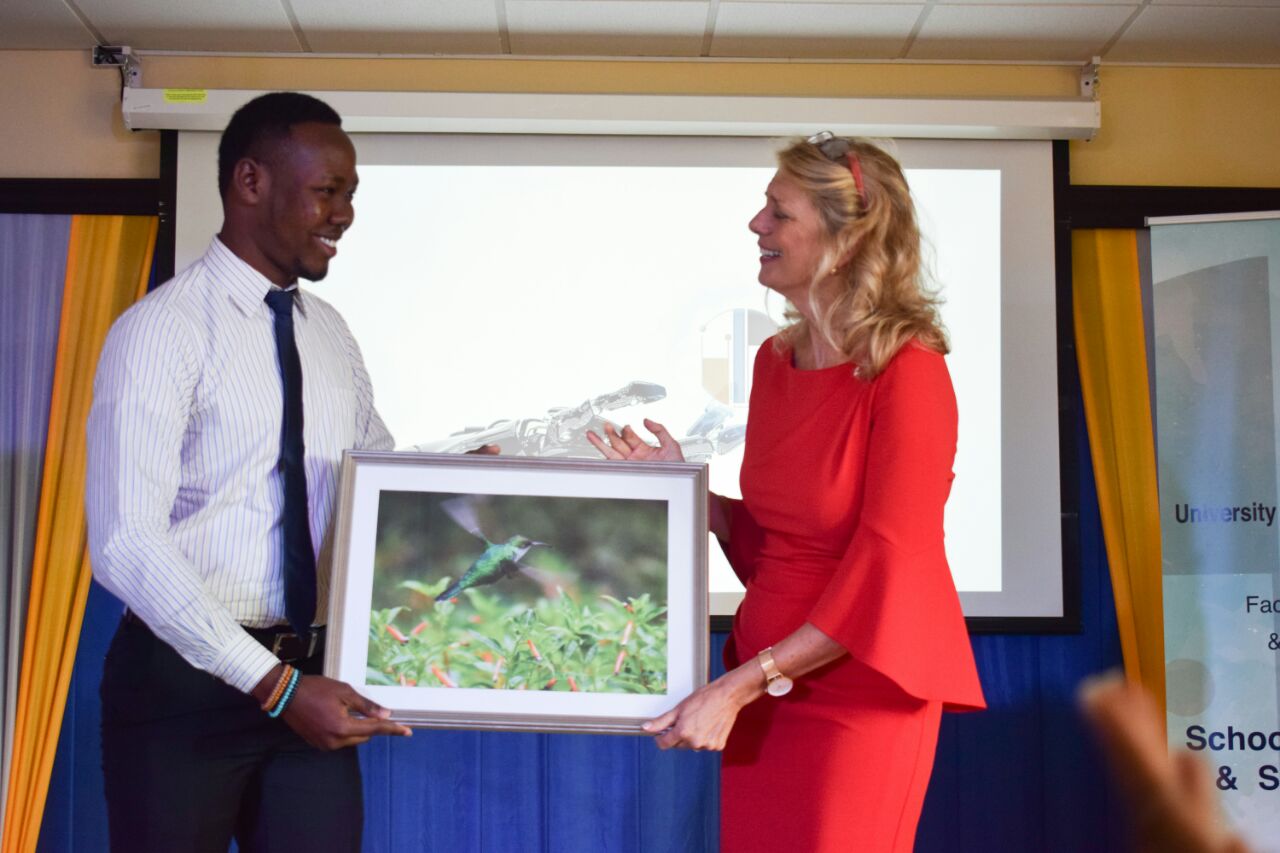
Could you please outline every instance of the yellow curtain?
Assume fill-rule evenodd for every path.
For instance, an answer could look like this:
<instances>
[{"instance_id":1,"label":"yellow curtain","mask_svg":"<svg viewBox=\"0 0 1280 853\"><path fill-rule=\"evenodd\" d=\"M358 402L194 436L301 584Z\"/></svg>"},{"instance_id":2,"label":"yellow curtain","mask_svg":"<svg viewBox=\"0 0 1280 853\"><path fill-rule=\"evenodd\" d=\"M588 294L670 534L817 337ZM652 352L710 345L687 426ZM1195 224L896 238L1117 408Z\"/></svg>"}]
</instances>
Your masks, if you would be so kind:
<instances>
[{"instance_id":1,"label":"yellow curtain","mask_svg":"<svg viewBox=\"0 0 1280 853\"><path fill-rule=\"evenodd\" d=\"M1156 468L1140 286L1136 231L1109 230L1075 230L1072 243L1075 334L1084 404L1106 549L1111 572L1125 671L1130 680L1140 682L1156 696L1163 710L1165 695L1161 551Z\"/></svg>"},{"instance_id":2,"label":"yellow curtain","mask_svg":"<svg viewBox=\"0 0 1280 853\"><path fill-rule=\"evenodd\" d=\"M83 503L86 456L84 435L97 359L112 321L146 291L158 225L155 217L77 216L72 221L32 570L5 823L0 849L4 853L35 853L90 581Z\"/></svg>"}]
</instances>

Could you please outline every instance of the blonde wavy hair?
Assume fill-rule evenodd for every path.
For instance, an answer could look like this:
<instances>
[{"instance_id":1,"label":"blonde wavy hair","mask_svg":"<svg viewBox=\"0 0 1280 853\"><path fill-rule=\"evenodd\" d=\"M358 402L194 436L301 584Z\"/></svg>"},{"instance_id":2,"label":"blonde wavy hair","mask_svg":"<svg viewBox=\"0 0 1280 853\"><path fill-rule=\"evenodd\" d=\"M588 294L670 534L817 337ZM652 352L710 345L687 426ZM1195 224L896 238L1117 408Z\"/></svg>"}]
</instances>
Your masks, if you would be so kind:
<instances>
[{"instance_id":1,"label":"blonde wavy hair","mask_svg":"<svg viewBox=\"0 0 1280 853\"><path fill-rule=\"evenodd\" d=\"M848 157L829 158L818 145L806 140L797 140L778 154L779 171L806 192L820 216L829 241L823 264L814 274L815 285L846 256L850 262L839 267L839 290L826 305L818 305L810 287L817 333L855 365L857 376L869 380L880 374L903 346L912 341L943 354L949 351L948 337L938 314L939 298L925 287L921 257L921 238L906 180L896 159L864 139L835 139L846 144L861 171L862 193L858 189ZM789 305L785 316L791 322L779 333L782 343L792 349L808 340L810 321ZM831 151L831 141L823 145Z\"/></svg>"}]
</instances>

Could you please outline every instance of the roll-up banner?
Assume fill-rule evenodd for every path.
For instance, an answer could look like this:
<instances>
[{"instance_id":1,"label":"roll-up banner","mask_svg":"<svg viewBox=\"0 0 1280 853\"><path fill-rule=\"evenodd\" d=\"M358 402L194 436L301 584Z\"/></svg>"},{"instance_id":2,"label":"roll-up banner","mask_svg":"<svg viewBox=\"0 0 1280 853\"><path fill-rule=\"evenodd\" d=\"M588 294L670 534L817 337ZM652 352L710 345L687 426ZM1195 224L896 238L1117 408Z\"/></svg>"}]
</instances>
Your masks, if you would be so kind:
<instances>
[{"instance_id":1,"label":"roll-up banner","mask_svg":"<svg viewBox=\"0 0 1280 853\"><path fill-rule=\"evenodd\" d=\"M1206 758L1228 820L1260 851L1280 851L1280 486L1280 385L1280 213L1150 219L1155 370L1155 418L1162 536L1168 732L1171 747L1186 747Z\"/></svg>"}]
</instances>

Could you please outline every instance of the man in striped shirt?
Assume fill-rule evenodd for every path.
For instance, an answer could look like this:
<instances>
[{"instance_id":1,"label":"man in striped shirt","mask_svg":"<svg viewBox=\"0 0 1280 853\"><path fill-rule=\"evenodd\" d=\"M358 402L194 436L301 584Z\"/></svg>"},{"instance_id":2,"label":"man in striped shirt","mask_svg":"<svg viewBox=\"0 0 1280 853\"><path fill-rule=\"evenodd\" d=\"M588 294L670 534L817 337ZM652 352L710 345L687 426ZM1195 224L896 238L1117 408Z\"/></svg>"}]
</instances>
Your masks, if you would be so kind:
<instances>
[{"instance_id":1,"label":"man in striped shirt","mask_svg":"<svg viewBox=\"0 0 1280 853\"><path fill-rule=\"evenodd\" d=\"M323 278L354 213L355 151L332 108L309 96L274 92L242 106L224 132L219 151L219 181L224 211L223 228L200 259L129 309L112 328L99 363L88 429L87 509L94 576L129 607L107 657L102 685L104 770L113 850L225 851L234 836L241 850L359 850L363 816L356 746L374 736L411 734L348 685L321 676L323 628L300 634L286 624L282 452L282 377L268 293ZM313 294L297 291L291 321L301 367L308 527L317 555L317 621L327 610L328 557L338 466L344 448L390 449L393 441L373 405L372 388L358 348L340 315Z\"/></svg>"}]
</instances>

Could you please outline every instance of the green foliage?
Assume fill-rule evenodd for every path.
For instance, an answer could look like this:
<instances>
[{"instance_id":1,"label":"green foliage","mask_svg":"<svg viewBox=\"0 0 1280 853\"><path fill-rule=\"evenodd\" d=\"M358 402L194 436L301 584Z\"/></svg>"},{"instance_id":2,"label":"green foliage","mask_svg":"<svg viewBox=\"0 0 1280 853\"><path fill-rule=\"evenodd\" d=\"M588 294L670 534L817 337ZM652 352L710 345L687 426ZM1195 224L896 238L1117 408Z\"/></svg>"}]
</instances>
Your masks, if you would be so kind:
<instances>
[{"instance_id":1,"label":"green foliage","mask_svg":"<svg viewBox=\"0 0 1280 853\"><path fill-rule=\"evenodd\" d=\"M501 495L460 495L444 493L384 492L379 508L367 680L371 684L624 693L666 692L667 627L665 601L667 582L667 507L664 501ZM481 557L490 543L502 543L518 534L546 544L520 558L529 572L508 571L499 579L463 590L455 599L434 601ZM463 497L475 513L475 533L446 506Z\"/></svg>"},{"instance_id":2,"label":"green foliage","mask_svg":"<svg viewBox=\"0 0 1280 853\"><path fill-rule=\"evenodd\" d=\"M572 691L607 693L658 693L666 691L667 628L666 609L646 593L623 601L603 593L590 603L580 603L567 594L538 600L531 606L516 604L486 588L466 589L462 600L434 601L451 579L446 577L429 584L407 579L399 585L404 604L371 611L367 684Z\"/></svg>"}]
</instances>

